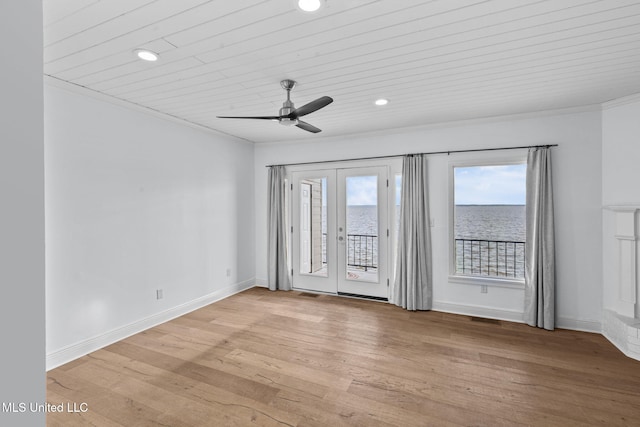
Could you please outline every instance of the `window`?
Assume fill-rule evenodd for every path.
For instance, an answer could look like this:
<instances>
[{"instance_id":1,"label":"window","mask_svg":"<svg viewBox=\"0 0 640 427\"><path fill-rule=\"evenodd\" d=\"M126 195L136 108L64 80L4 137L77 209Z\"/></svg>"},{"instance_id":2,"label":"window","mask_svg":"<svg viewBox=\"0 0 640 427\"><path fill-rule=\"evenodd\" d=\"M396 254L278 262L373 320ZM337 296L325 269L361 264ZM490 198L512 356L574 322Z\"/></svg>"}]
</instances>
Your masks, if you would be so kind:
<instances>
[{"instance_id":1,"label":"window","mask_svg":"<svg viewBox=\"0 0 640 427\"><path fill-rule=\"evenodd\" d=\"M526 164L521 161L516 162L493 164L454 165L452 169L453 183L453 210L452 251L453 255L452 272L453 276L466 276L521 281L524 277L524 261L526 230L525 214L526 186Z\"/></svg>"}]
</instances>

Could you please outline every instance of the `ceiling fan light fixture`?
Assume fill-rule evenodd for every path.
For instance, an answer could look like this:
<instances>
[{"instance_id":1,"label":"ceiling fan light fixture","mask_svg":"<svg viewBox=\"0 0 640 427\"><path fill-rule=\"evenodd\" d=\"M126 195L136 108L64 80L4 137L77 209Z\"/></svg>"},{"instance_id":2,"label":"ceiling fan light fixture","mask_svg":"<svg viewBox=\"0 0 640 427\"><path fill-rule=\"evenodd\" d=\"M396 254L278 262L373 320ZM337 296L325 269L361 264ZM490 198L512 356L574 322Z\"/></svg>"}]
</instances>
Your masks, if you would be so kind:
<instances>
[{"instance_id":1,"label":"ceiling fan light fixture","mask_svg":"<svg viewBox=\"0 0 640 427\"><path fill-rule=\"evenodd\" d=\"M137 57L142 60L150 62L154 62L158 60L160 55L156 53L146 49L137 49L133 51Z\"/></svg>"},{"instance_id":2,"label":"ceiling fan light fixture","mask_svg":"<svg viewBox=\"0 0 640 427\"><path fill-rule=\"evenodd\" d=\"M389 101L386 99L382 98L375 100L375 105L378 106L383 106L387 105Z\"/></svg>"},{"instance_id":3,"label":"ceiling fan light fixture","mask_svg":"<svg viewBox=\"0 0 640 427\"><path fill-rule=\"evenodd\" d=\"M307 12L314 12L321 8L322 3L321 0L298 0L298 6L302 11Z\"/></svg>"},{"instance_id":4,"label":"ceiling fan light fixture","mask_svg":"<svg viewBox=\"0 0 640 427\"><path fill-rule=\"evenodd\" d=\"M286 126L294 126L298 124L298 119L281 118L279 121L280 124Z\"/></svg>"}]
</instances>

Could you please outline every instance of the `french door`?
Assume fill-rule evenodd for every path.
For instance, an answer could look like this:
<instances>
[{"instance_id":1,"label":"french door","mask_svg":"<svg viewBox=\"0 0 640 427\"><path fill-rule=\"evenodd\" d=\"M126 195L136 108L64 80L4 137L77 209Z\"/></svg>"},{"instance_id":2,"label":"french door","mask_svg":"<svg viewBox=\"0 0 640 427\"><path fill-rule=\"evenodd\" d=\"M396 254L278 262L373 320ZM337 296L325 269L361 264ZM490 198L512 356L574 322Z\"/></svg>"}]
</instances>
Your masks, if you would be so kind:
<instances>
[{"instance_id":1,"label":"french door","mask_svg":"<svg viewBox=\"0 0 640 427\"><path fill-rule=\"evenodd\" d=\"M374 166L292 172L292 213L292 247L293 285L294 289L340 294L358 295L386 299L388 295L388 265L389 243L388 206L388 168L384 166Z\"/></svg>"}]
</instances>

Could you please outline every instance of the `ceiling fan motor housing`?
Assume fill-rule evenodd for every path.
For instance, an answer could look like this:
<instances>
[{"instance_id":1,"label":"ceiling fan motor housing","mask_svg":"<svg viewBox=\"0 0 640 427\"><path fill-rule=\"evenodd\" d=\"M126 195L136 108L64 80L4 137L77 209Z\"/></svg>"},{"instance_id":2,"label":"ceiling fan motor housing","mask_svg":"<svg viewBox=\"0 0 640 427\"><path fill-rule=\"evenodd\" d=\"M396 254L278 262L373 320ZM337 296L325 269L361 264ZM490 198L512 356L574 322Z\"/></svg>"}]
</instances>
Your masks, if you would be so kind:
<instances>
[{"instance_id":1,"label":"ceiling fan motor housing","mask_svg":"<svg viewBox=\"0 0 640 427\"><path fill-rule=\"evenodd\" d=\"M286 116L293 112L294 108L294 104L292 101L288 100L283 103L283 106L279 111L280 116Z\"/></svg>"},{"instance_id":2,"label":"ceiling fan motor housing","mask_svg":"<svg viewBox=\"0 0 640 427\"><path fill-rule=\"evenodd\" d=\"M279 115L281 116L278 120L280 124L287 126L291 126L299 124L297 118L290 118L286 117L295 110L293 102L288 100L283 103L283 107L279 111Z\"/></svg>"},{"instance_id":3,"label":"ceiling fan motor housing","mask_svg":"<svg viewBox=\"0 0 640 427\"><path fill-rule=\"evenodd\" d=\"M293 126L298 124L298 120L295 118L290 118L284 117L292 113L295 109L294 103L290 99L290 91L295 87L296 83L294 80L286 79L281 81L281 86L286 90L287 94L287 99L283 103L283 107L279 111L280 118L279 123L286 126Z\"/></svg>"}]
</instances>

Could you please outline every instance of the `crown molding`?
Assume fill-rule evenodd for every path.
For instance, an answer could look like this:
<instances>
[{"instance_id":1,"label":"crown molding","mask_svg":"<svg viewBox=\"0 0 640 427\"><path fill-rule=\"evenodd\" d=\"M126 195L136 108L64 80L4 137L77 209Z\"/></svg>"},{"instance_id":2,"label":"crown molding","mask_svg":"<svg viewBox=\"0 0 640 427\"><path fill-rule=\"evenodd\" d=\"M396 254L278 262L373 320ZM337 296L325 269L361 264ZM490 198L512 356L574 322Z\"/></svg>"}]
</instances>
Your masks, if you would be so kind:
<instances>
[{"instance_id":1,"label":"crown molding","mask_svg":"<svg viewBox=\"0 0 640 427\"><path fill-rule=\"evenodd\" d=\"M605 210L620 212L632 212L640 209L640 203L616 203L612 204L603 205L602 209Z\"/></svg>"},{"instance_id":2,"label":"crown molding","mask_svg":"<svg viewBox=\"0 0 640 427\"><path fill-rule=\"evenodd\" d=\"M589 104L589 105L555 109L505 115L500 115L448 121L407 127L392 128L381 130L315 138L312 140L301 139L280 141L256 142L260 147L291 145L298 145L304 143L343 141L347 138L367 138L379 136L390 136L409 133L414 133L434 129L451 128L516 120L523 120L574 114L589 112L599 112L603 110L600 104Z\"/></svg>"},{"instance_id":3,"label":"crown molding","mask_svg":"<svg viewBox=\"0 0 640 427\"><path fill-rule=\"evenodd\" d=\"M602 104L602 109L605 110L621 106L640 102L640 93L635 94L616 99L606 102Z\"/></svg>"},{"instance_id":4,"label":"crown molding","mask_svg":"<svg viewBox=\"0 0 640 427\"><path fill-rule=\"evenodd\" d=\"M131 110L143 113L151 116L169 121L226 139L235 142L254 145L252 141L229 134L165 113L106 94L45 74L44 77L44 84L55 87L99 100Z\"/></svg>"}]
</instances>

